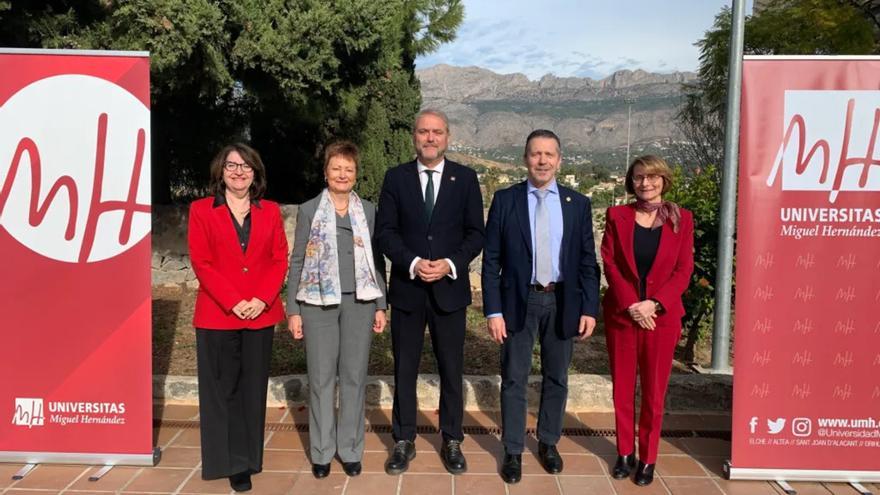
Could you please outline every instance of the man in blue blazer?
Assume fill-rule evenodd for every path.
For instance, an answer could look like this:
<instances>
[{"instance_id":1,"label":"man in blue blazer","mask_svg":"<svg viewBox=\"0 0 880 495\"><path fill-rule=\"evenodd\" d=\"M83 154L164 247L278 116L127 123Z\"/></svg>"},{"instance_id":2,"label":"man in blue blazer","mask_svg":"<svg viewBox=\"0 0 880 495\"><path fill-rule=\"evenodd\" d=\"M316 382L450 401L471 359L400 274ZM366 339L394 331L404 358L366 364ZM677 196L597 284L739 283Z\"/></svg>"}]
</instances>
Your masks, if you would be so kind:
<instances>
[{"instance_id":1,"label":"man in blue blazer","mask_svg":"<svg viewBox=\"0 0 880 495\"><path fill-rule=\"evenodd\" d=\"M557 184L555 177L561 162L560 139L550 130L535 130L527 137L524 160L528 170L528 180L495 193L487 220L482 275L484 309L490 334L501 346L502 377L501 397L504 457L500 476L509 484L521 480L521 454L524 448L527 403L526 394L534 343L537 338L541 347L542 388L538 421L539 458L545 470L552 474L562 472L563 462L555 446L560 438L567 397L568 367L572 357L573 337L587 338L595 328L599 299L599 272L596 260L590 201L580 193Z\"/></svg>"},{"instance_id":2,"label":"man in blue blazer","mask_svg":"<svg viewBox=\"0 0 880 495\"><path fill-rule=\"evenodd\" d=\"M392 415L394 445L385 466L387 473L395 475L407 470L409 462L415 455L416 420L418 409L416 387L426 324L430 333L441 382L439 425L443 436L441 460L451 474L461 474L468 468L460 444L463 439L463 396L462 385L466 308L471 302L469 265L482 249L485 235L481 194L475 171L444 158L449 136L448 119L441 111L424 109L416 116L413 137L417 160L389 169L385 175L378 206L376 234L380 249L391 261L390 285L387 300L392 307L391 318L392 349L395 363L395 388Z\"/></svg>"}]
</instances>

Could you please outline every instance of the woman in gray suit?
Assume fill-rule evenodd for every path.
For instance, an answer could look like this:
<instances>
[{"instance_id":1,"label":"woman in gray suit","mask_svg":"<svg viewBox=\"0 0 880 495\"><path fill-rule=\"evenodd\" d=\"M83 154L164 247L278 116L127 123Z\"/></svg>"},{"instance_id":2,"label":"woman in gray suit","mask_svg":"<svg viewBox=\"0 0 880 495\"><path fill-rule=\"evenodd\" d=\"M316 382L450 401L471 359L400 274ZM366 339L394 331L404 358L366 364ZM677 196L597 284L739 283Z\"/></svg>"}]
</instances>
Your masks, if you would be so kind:
<instances>
[{"instance_id":1,"label":"woman in gray suit","mask_svg":"<svg viewBox=\"0 0 880 495\"><path fill-rule=\"evenodd\" d=\"M288 326L295 339L305 338L310 394L309 436L312 473L317 479L328 476L334 454L338 455L347 476L360 475L364 443L364 406L365 384L372 333L381 333L386 325L384 263L381 253L373 247L375 208L369 201L361 200L353 190L357 177L358 149L352 142L340 141L327 145L324 156L324 170L327 187L316 197L302 204L298 211L294 243L288 278ZM339 410L338 423L335 407L335 392L337 376L339 380Z\"/></svg>"}]
</instances>

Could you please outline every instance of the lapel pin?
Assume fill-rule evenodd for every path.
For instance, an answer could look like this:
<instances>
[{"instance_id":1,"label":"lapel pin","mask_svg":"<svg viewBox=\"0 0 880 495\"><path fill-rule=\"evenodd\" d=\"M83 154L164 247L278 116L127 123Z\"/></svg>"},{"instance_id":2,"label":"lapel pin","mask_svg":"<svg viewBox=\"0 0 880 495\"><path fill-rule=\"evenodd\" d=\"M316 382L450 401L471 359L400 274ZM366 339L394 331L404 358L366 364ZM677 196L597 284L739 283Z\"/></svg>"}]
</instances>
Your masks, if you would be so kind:
<instances>
[{"instance_id":1,"label":"lapel pin","mask_svg":"<svg viewBox=\"0 0 880 495\"><path fill-rule=\"evenodd\" d=\"M450 181L455 181L456 179L456 177L454 176L450 176Z\"/></svg>"},{"instance_id":2,"label":"lapel pin","mask_svg":"<svg viewBox=\"0 0 880 495\"><path fill-rule=\"evenodd\" d=\"M571 197L570 196L566 196L566 202L570 202L571 201Z\"/></svg>"}]
</instances>

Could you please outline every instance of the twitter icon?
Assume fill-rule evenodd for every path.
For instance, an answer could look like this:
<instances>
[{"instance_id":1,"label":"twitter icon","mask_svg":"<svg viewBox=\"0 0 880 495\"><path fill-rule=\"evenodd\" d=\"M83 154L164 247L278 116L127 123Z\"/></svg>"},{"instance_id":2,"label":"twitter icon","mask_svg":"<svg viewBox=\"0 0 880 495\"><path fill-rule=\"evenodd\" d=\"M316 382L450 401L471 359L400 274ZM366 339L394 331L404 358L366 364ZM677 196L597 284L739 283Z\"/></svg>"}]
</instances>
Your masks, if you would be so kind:
<instances>
[{"instance_id":1,"label":"twitter icon","mask_svg":"<svg viewBox=\"0 0 880 495\"><path fill-rule=\"evenodd\" d=\"M770 419L767 419L767 426L769 434L777 434L781 432L784 428L786 422L785 418L778 418L774 420Z\"/></svg>"}]
</instances>

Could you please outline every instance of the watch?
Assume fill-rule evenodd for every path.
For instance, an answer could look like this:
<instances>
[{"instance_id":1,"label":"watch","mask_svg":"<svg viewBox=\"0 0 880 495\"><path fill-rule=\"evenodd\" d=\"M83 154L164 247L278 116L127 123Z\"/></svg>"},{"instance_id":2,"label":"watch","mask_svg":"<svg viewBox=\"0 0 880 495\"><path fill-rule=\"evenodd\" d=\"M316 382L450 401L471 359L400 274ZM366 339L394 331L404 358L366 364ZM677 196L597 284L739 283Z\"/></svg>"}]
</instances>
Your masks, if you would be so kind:
<instances>
[{"instance_id":1,"label":"watch","mask_svg":"<svg viewBox=\"0 0 880 495\"><path fill-rule=\"evenodd\" d=\"M661 313L665 311L664 308L661 303L657 300L652 298L651 301L654 302L655 306L655 310L657 313Z\"/></svg>"}]
</instances>

